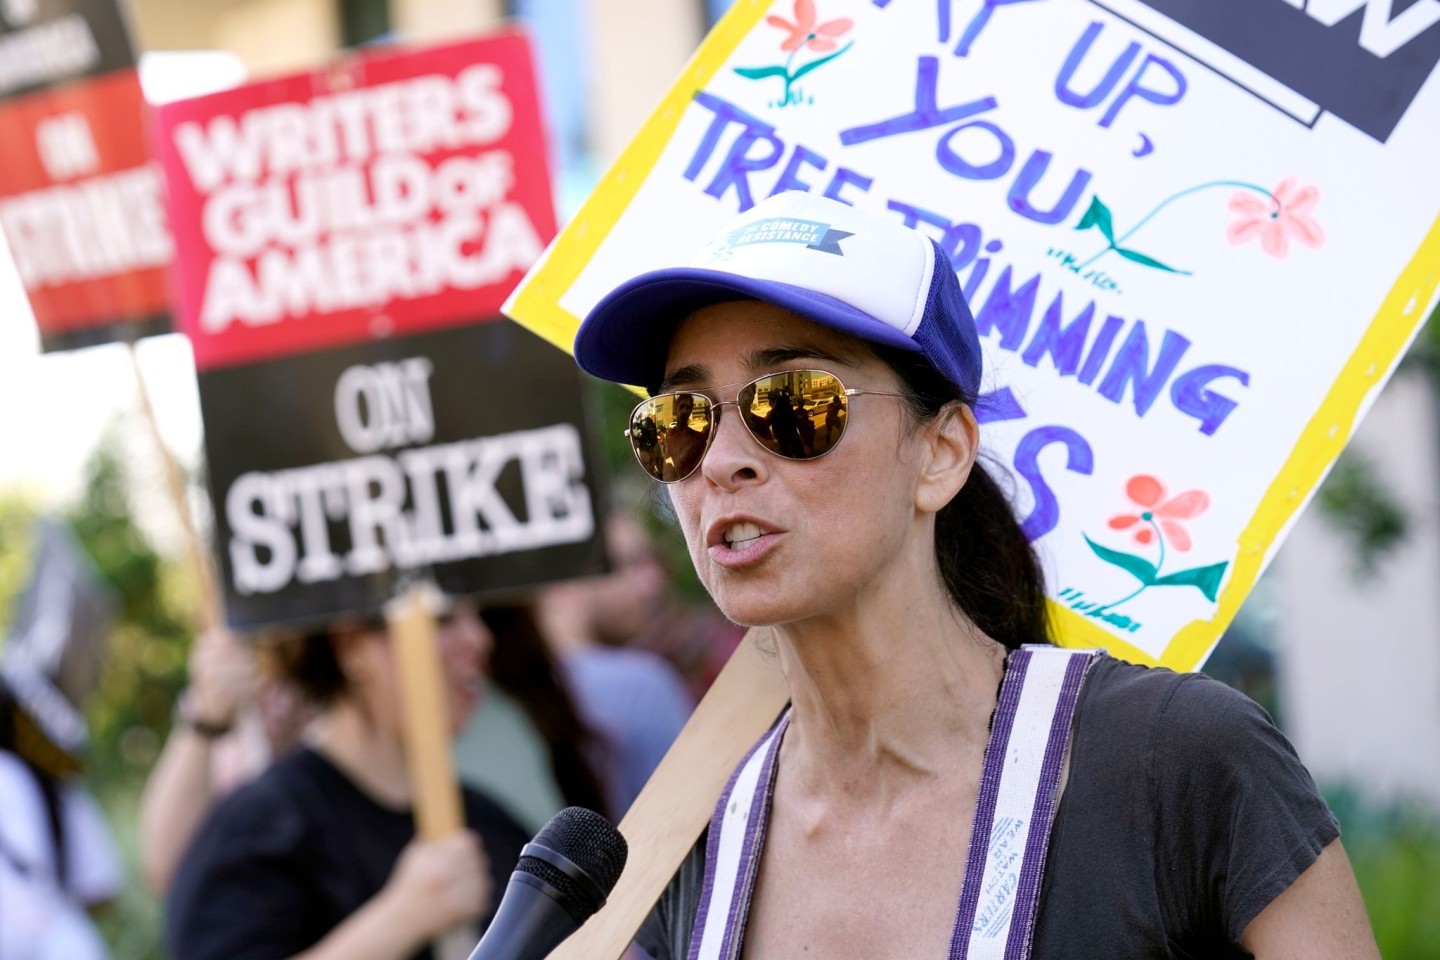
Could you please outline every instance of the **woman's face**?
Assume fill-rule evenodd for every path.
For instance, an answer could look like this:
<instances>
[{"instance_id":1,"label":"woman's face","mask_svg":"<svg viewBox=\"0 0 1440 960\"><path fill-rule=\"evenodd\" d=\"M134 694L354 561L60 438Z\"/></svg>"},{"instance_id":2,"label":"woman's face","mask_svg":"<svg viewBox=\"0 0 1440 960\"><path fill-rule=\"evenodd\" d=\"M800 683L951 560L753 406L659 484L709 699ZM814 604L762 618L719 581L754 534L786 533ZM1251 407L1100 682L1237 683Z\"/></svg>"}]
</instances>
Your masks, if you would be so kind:
<instances>
[{"instance_id":1,"label":"woman's face","mask_svg":"<svg viewBox=\"0 0 1440 960\"><path fill-rule=\"evenodd\" d=\"M811 461L788 461L766 451L747 433L733 405L722 407L718 428L700 468L683 481L667 486L698 575L726 616L743 625L772 625L843 610L858 597L905 573L897 559L917 535L916 493L921 432L913 429L902 400L883 396L851 397L843 440L827 456ZM666 365L667 389L696 389L724 402L734 400L739 384L776 371L817 368L836 374L846 388L898 394L901 388L893 372L856 341L769 304L747 301L704 307L682 322L672 340Z\"/></svg>"},{"instance_id":2,"label":"woman's face","mask_svg":"<svg viewBox=\"0 0 1440 960\"><path fill-rule=\"evenodd\" d=\"M437 640L447 696L452 732L456 734L466 726L480 702L494 639L479 616L476 607L468 601L457 601L448 614L440 618L437 625ZM401 733L401 685L396 670L390 637L384 630L367 632L354 638L351 647L343 653L345 671L349 677L354 695L359 698L377 727L398 737Z\"/></svg>"}]
</instances>

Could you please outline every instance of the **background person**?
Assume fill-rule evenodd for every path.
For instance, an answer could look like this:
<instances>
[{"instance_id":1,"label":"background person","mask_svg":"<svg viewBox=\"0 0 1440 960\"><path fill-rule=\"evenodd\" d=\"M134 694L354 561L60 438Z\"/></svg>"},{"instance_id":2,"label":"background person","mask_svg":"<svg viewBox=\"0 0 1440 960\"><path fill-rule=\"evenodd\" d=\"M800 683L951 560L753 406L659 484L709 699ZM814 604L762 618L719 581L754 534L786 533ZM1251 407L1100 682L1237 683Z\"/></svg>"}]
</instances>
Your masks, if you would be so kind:
<instances>
[{"instance_id":1,"label":"background person","mask_svg":"<svg viewBox=\"0 0 1440 960\"><path fill-rule=\"evenodd\" d=\"M501 801L533 833L565 806L581 806L614 817L605 777L610 754L607 742L582 716L561 669L541 632L532 600L518 600L501 604L487 604L479 615L495 640L489 660L490 685L483 705L455 745L456 767L463 780Z\"/></svg>"},{"instance_id":2,"label":"background person","mask_svg":"<svg viewBox=\"0 0 1440 960\"><path fill-rule=\"evenodd\" d=\"M672 463L683 461L695 455L704 446L704 435L695 429L690 421L693 407L689 399L685 397L678 397L672 409L673 416L663 436L664 456L662 461L667 460ZM667 463L666 470L673 469ZM644 461L643 451L639 451Z\"/></svg>"},{"instance_id":3,"label":"background person","mask_svg":"<svg viewBox=\"0 0 1440 960\"><path fill-rule=\"evenodd\" d=\"M303 735L302 746L221 801L199 831L176 876L167 903L167 942L175 960L232 960L303 957L307 960L392 960L429 954L428 941L469 920L487 922L529 836L508 814L478 792L464 790L465 832L427 842L414 838L411 785L402 746L399 693L387 631L380 623L337 625L326 634L277 640L271 648L288 676L318 705L320 712ZM460 601L437 631L453 722L458 730L475 708L492 639L472 605Z\"/></svg>"},{"instance_id":4,"label":"background person","mask_svg":"<svg viewBox=\"0 0 1440 960\"><path fill-rule=\"evenodd\" d=\"M120 893L121 865L101 808L77 778L78 761L50 742L0 678L0 957L4 960L100 960L108 954L91 919Z\"/></svg>"},{"instance_id":5,"label":"background person","mask_svg":"<svg viewBox=\"0 0 1440 960\"><path fill-rule=\"evenodd\" d=\"M774 775L745 825L763 846L743 859L755 869L728 886L728 947L749 956L943 957L973 932L960 897L991 724L1012 650L1050 640L1042 569L1000 487L977 461L981 353L973 321L941 247L893 219L806 194L773 196L730 224L685 273L661 270L630 281L601 300L579 329L574 354L588 373L651 390L634 415L685 392L710 411L704 457L677 464L667 490L701 580L731 620L769 628L793 703L777 733ZM1047 960L1192 956L1350 960L1379 957L1334 819L1289 744L1253 701L1201 675L1146 669L1106 657L1094 664L1079 695L1068 778L1051 835L1034 929L1033 955ZM829 372L849 387L842 436L823 458L799 457L716 411L807 370ZM693 956L709 924L696 929L696 907L713 894L714 865L702 840L681 867L640 940L656 958ZM823 223L846 234L844 259L791 244L724 244L767 216ZM783 308L754 298L772 277L784 277ZM704 269L705 283L683 284Z\"/></svg>"},{"instance_id":6,"label":"background person","mask_svg":"<svg viewBox=\"0 0 1440 960\"><path fill-rule=\"evenodd\" d=\"M603 736L608 749L605 765L609 789L609 806L617 818L624 815L688 719L693 706L681 677L662 657L647 650L626 647L648 626L666 588L662 570L650 552L647 538L634 516L614 511L606 517L606 535L611 553L611 574L563 582L542 589L537 603L544 633L563 669L566 681L586 722Z\"/></svg>"}]
</instances>

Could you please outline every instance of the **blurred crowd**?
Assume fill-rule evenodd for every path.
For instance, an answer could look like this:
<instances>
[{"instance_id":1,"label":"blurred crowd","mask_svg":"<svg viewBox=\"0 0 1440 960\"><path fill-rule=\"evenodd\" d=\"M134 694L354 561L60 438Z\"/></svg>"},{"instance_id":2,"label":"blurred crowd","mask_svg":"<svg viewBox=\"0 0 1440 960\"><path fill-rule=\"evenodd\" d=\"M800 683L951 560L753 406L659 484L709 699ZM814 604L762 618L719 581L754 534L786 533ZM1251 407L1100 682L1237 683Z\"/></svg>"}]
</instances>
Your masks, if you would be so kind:
<instances>
[{"instance_id":1,"label":"blurred crowd","mask_svg":"<svg viewBox=\"0 0 1440 960\"><path fill-rule=\"evenodd\" d=\"M502 604L448 597L436 624L467 830L438 840L417 839L412 814L414 795L402 740L402 706L389 628L379 615L342 619L311 631L273 629L246 638L218 629L195 638L185 688L140 803L138 848L145 881L164 904L166 952L177 960L288 957L391 960L432 956L430 944L449 930L483 930L525 845L550 815L567 805L587 806L618 822L657 766L742 632L712 609L681 602L642 521L632 512L615 512L605 521L611 571L604 575L552 584ZM119 894L122 872L115 842L80 773L80 764L44 734L43 705L17 693L0 673L0 958L98 959L107 955L92 918Z\"/></svg>"}]
</instances>

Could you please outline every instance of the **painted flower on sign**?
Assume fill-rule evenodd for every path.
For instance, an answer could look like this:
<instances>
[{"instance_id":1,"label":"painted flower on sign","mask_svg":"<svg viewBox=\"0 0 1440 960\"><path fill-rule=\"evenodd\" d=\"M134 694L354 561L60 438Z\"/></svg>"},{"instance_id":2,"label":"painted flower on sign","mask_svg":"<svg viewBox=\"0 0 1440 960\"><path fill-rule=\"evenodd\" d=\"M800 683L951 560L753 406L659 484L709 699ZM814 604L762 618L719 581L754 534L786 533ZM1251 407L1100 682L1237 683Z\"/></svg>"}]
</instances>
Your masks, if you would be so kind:
<instances>
[{"instance_id":1,"label":"painted flower on sign","mask_svg":"<svg viewBox=\"0 0 1440 960\"><path fill-rule=\"evenodd\" d=\"M766 23L787 32L780 50L789 54L783 64L734 68L735 73L747 79L764 81L772 77L780 79L784 88L779 99L770 101L767 106L778 108L790 107L813 103L813 97L806 94L797 84L800 79L848 51L853 43L837 48L837 39L852 29L853 21L849 18L837 18L820 22L814 0L795 0L793 8L794 21L773 14L766 17ZM797 55L806 50L825 55L797 64Z\"/></svg>"},{"instance_id":2,"label":"painted flower on sign","mask_svg":"<svg viewBox=\"0 0 1440 960\"><path fill-rule=\"evenodd\" d=\"M1318 249L1325 241L1324 231L1311 215L1319 199L1319 188L1313 185L1297 189L1297 177L1286 177L1273 191L1245 181L1219 180L1200 184L1175 193L1162 201L1134 225L1117 236L1113 213L1097 193L1075 228L1079 231L1097 229L1106 241L1106 247L1077 265L1066 259L1065 266L1073 272L1080 273L1106 255L1112 252L1129 261L1157 270L1179 275L1190 275L1191 271L1175 267L1127 245L1131 237L1170 205L1195 193L1216 188L1240 188L1229 198L1228 209L1239 216L1227 229L1226 237L1232 245L1240 245L1258 237L1263 251L1280 260L1288 255L1292 238L1305 246Z\"/></svg>"},{"instance_id":3,"label":"painted flower on sign","mask_svg":"<svg viewBox=\"0 0 1440 960\"><path fill-rule=\"evenodd\" d=\"M1262 251L1280 260L1287 257L1292 239L1311 248L1318 248L1325 242L1324 230L1311 215L1320 198L1319 188L1313 185L1298 187L1297 177L1284 178L1269 197L1261 197L1252 192L1236 192L1230 199L1227 208L1238 216L1226 231L1226 238L1233 245L1241 245L1258 237Z\"/></svg>"},{"instance_id":4,"label":"painted flower on sign","mask_svg":"<svg viewBox=\"0 0 1440 960\"><path fill-rule=\"evenodd\" d=\"M1189 533L1179 521L1193 519L1205 511L1210 503L1208 494L1200 490L1189 490L1167 499L1164 486L1155 477L1142 474L1130 478L1126 485L1126 494L1138 511L1116 514L1107 523L1111 529L1126 529L1143 524L1134 534L1135 542L1148 545L1161 535L1174 549L1183 552L1188 551L1192 545Z\"/></svg>"},{"instance_id":5,"label":"painted flower on sign","mask_svg":"<svg viewBox=\"0 0 1440 960\"><path fill-rule=\"evenodd\" d=\"M788 36L781 45L782 51L793 52L805 47L818 52L827 52L837 48L836 38L848 32L854 24L850 18L836 18L819 24L817 11L814 0L796 0L793 7L794 23L776 15L766 16L766 23L787 32Z\"/></svg>"},{"instance_id":6,"label":"painted flower on sign","mask_svg":"<svg viewBox=\"0 0 1440 960\"><path fill-rule=\"evenodd\" d=\"M1133 630L1133 620L1115 614L1113 610L1155 587L1193 587L1212 603L1216 601L1218 590L1229 564L1229 560L1165 573L1167 545L1177 551L1188 551L1192 545L1189 533L1180 521L1194 519L1208 509L1211 497L1202 490L1192 489L1167 498L1164 484L1153 475L1139 474L1126 481L1125 493L1135 509L1112 516L1107 523L1112 530L1130 530L1138 526L1133 535L1135 541L1143 545L1156 545L1155 560L1107 547L1082 534L1090 548L1099 559L1124 571L1140 582L1138 588L1120 599L1108 603L1070 602L1070 606L1086 615ZM1081 593L1072 589L1062 593L1068 603Z\"/></svg>"}]
</instances>

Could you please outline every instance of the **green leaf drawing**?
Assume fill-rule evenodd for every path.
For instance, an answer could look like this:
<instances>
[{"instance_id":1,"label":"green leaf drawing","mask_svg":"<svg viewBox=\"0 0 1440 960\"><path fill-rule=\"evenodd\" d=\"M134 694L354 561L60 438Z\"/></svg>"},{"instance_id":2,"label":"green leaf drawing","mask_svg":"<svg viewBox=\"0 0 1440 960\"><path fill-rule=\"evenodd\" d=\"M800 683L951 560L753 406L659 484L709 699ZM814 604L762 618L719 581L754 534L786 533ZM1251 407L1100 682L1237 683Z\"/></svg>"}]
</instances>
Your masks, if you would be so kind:
<instances>
[{"instance_id":1,"label":"green leaf drawing","mask_svg":"<svg viewBox=\"0 0 1440 960\"><path fill-rule=\"evenodd\" d=\"M1096 543L1082 533L1086 541L1099 558L1128 572L1148 586L1160 582L1155 580L1157 569L1153 564L1143 558L1104 547Z\"/></svg>"},{"instance_id":2,"label":"green leaf drawing","mask_svg":"<svg viewBox=\"0 0 1440 960\"><path fill-rule=\"evenodd\" d=\"M1126 259L1150 267L1182 275L1191 275L1191 271L1182 270L1165 264L1146 255L1133 250L1116 247L1115 252Z\"/></svg>"},{"instance_id":3,"label":"green leaf drawing","mask_svg":"<svg viewBox=\"0 0 1440 960\"><path fill-rule=\"evenodd\" d=\"M1114 238L1111 211L1096 195L1092 197L1090 205L1075 229L1080 230L1087 229L1092 226L1096 226L1111 244L1114 245Z\"/></svg>"},{"instance_id":4,"label":"green leaf drawing","mask_svg":"<svg viewBox=\"0 0 1440 960\"><path fill-rule=\"evenodd\" d=\"M776 65L767 67L734 67L734 72L749 79L758 80L773 76L786 77L786 72L783 66Z\"/></svg>"},{"instance_id":5,"label":"green leaf drawing","mask_svg":"<svg viewBox=\"0 0 1440 960\"><path fill-rule=\"evenodd\" d=\"M1229 561L1208 566L1188 569L1165 575L1153 581L1153 586L1186 585L1193 586L1200 590L1207 600L1215 602L1218 588L1223 577Z\"/></svg>"},{"instance_id":6,"label":"green leaf drawing","mask_svg":"<svg viewBox=\"0 0 1440 960\"><path fill-rule=\"evenodd\" d=\"M841 48L833 53L804 65L795 71L792 80L797 80L824 64L834 59L847 51L853 44L853 42Z\"/></svg>"}]
</instances>

